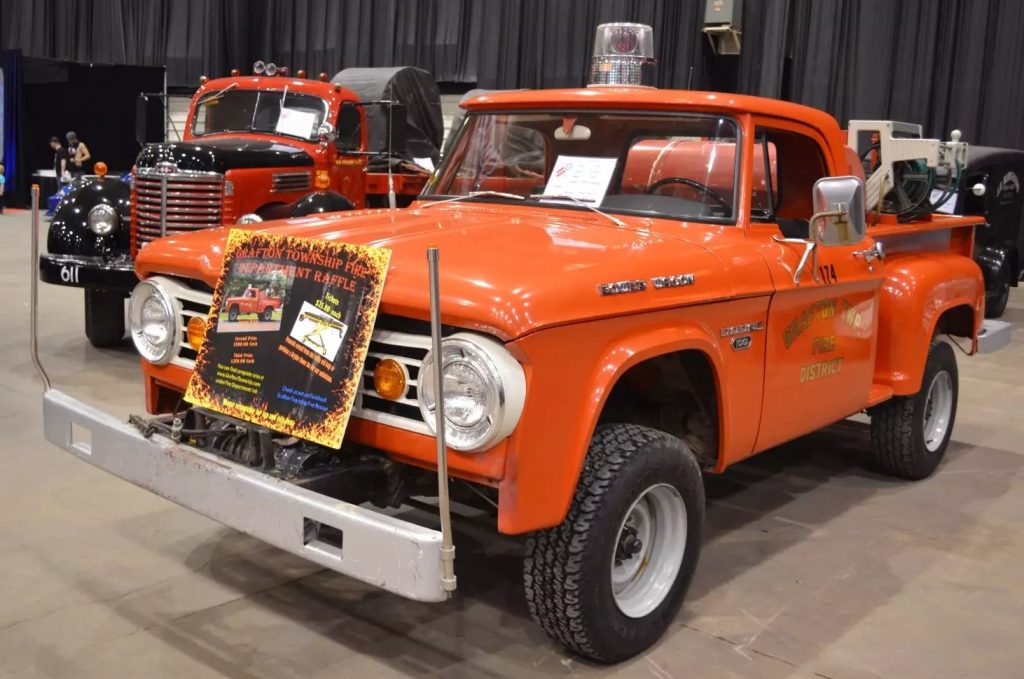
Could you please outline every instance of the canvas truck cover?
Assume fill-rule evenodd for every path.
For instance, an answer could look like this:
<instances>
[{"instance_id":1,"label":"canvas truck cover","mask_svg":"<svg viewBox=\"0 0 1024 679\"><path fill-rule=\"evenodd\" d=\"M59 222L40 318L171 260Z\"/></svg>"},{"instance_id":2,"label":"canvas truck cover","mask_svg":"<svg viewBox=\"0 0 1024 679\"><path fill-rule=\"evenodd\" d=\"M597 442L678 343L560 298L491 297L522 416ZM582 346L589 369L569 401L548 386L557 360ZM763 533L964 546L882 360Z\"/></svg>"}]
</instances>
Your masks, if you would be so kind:
<instances>
[{"instance_id":1,"label":"canvas truck cover","mask_svg":"<svg viewBox=\"0 0 1024 679\"><path fill-rule=\"evenodd\" d=\"M395 149L392 155L405 160L416 158L431 158L435 164L439 162L441 146L444 134L439 90L430 73L422 69L411 67L393 67L389 68L347 68L335 75L332 81L352 90L365 102L368 127L369 151L385 151L388 146L388 134L386 109L379 105L368 103L384 100L398 101L405 106L407 118L407 136L405 149Z\"/></svg>"}]
</instances>

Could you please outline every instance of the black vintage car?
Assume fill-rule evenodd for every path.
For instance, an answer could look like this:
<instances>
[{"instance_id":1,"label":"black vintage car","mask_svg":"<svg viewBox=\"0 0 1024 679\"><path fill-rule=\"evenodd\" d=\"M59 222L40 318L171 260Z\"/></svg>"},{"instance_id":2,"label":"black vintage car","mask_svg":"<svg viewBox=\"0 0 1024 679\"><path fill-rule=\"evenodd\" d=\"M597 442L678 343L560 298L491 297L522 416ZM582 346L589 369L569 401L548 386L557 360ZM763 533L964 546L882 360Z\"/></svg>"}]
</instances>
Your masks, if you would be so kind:
<instances>
[{"instance_id":1,"label":"black vintage car","mask_svg":"<svg viewBox=\"0 0 1024 679\"><path fill-rule=\"evenodd\" d=\"M1011 286L1016 287L1021 278L1022 266L1020 254L1024 248L1024 230L1021 225L1024 218L1024 194L1021 190L1021 179L1024 175L1024 151L971 145L969 150L968 169L958 195L954 211L959 214L980 215L986 219L986 225L975 230L975 259L982 269L986 286L986 317L997 318L1005 311Z\"/></svg>"}]
</instances>

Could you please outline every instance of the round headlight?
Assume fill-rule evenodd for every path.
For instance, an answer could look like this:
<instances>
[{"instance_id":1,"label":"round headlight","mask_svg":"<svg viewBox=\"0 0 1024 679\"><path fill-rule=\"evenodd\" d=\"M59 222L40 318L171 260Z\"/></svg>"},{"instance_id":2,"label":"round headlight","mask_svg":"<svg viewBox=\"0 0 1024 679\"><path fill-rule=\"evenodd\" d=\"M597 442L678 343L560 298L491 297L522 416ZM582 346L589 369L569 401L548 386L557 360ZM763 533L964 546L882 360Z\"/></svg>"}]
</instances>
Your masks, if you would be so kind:
<instances>
[{"instance_id":1,"label":"round headlight","mask_svg":"<svg viewBox=\"0 0 1024 679\"><path fill-rule=\"evenodd\" d=\"M247 213L238 218L236 224L243 224L258 223L264 221L258 214L254 213Z\"/></svg>"},{"instance_id":2,"label":"round headlight","mask_svg":"<svg viewBox=\"0 0 1024 679\"><path fill-rule=\"evenodd\" d=\"M484 450L511 433L518 422L525 399L525 377L521 366L500 343L485 337L460 333L444 340L442 344L442 370L444 398L445 433L447 445L456 450L473 451ZM418 375L418 399L423 418L432 432L436 432L436 398L434 381L435 357L431 351L423 360Z\"/></svg>"},{"instance_id":3,"label":"round headlight","mask_svg":"<svg viewBox=\"0 0 1024 679\"><path fill-rule=\"evenodd\" d=\"M87 216L87 222L90 228L95 234L103 236L112 233L117 227L119 223L119 218L114 207L107 204L99 204L91 208Z\"/></svg>"},{"instance_id":4,"label":"round headlight","mask_svg":"<svg viewBox=\"0 0 1024 679\"><path fill-rule=\"evenodd\" d=\"M174 300L157 280L141 281L134 289L129 300L129 313L130 331L133 342L142 357L155 364L162 365L172 360L180 331Z\"/></svg>"}]
</instances>

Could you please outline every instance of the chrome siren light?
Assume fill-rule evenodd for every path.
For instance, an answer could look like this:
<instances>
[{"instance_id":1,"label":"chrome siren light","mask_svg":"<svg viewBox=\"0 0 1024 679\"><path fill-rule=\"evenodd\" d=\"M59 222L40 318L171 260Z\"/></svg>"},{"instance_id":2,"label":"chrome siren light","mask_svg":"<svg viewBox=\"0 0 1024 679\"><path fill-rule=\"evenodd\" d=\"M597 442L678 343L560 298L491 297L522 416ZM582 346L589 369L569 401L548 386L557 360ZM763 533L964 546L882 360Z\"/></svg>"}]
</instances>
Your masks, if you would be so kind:
<instances>
[{"instance_id":1,"label":"chrome siren light","mask_svg":"<svg viewBox=\"0 0 1024 679\"><path fill-rule=\"evenodd\" d=\"M654 86L653 30L651 26L634 23L605 23L597 27L589 81L589 85L609 85Z\"/></svg>"}]
</instances>

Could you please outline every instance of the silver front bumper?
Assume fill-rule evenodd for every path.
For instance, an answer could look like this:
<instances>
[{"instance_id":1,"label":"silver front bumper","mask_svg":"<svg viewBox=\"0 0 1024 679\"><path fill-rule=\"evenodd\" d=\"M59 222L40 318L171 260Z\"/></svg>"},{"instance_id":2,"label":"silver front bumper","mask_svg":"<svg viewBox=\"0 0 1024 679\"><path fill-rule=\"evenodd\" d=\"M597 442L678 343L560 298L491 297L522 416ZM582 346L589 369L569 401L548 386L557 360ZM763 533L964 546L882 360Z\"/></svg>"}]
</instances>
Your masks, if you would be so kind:
<instances>
[{"instance_id":1,"label":"silver front bumper","mask_svg":"<svg viewBox=\"0 0 1024 679\"><path fill-rule=\"evenodd\" d=\"M442 588L441 532L331 498L157 435L145 439L136 428L54 389L43 394L45 439L97 467L192 510L322 566L408 598L423 601L444 601L449 595ZM340 530L343 539L326 542L304 539L306 519Z\"/></svg>"}]
</instances>

